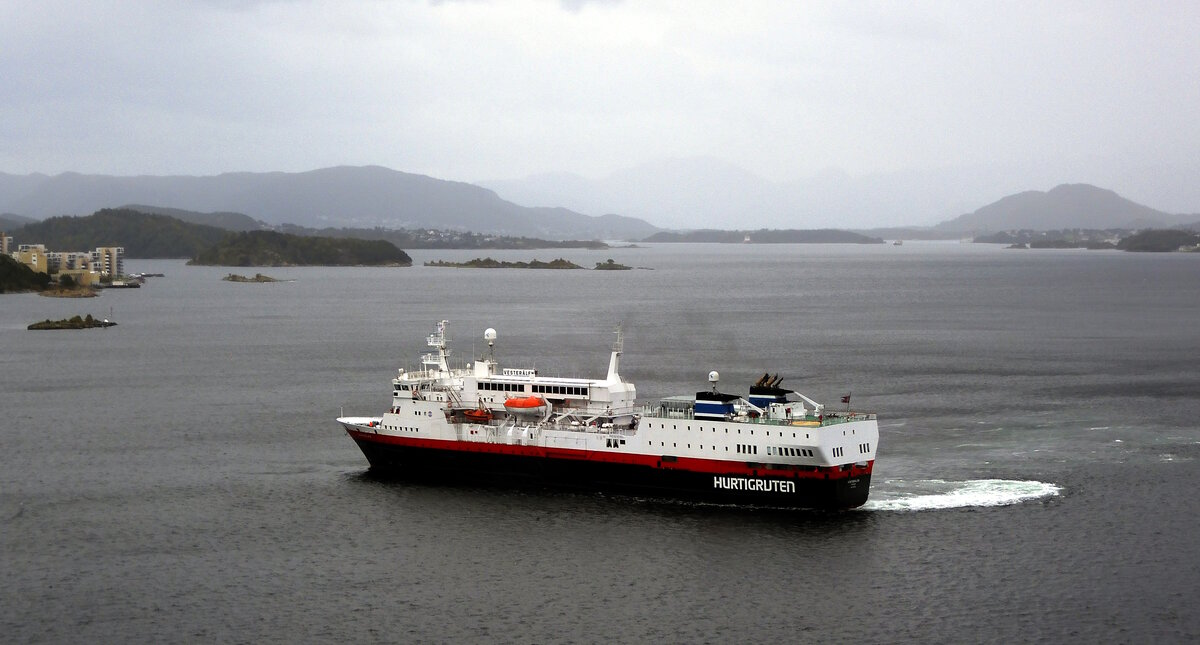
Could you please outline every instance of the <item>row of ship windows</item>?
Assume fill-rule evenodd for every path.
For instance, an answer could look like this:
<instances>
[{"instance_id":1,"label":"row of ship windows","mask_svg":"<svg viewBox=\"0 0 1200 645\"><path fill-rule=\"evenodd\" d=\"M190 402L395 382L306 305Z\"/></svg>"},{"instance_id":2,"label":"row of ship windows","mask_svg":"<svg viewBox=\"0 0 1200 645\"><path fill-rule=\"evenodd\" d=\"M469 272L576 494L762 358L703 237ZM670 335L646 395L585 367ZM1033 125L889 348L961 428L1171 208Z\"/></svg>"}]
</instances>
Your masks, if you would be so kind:
<instances>
[{"instance_id":1,"label":"row of ship windows","mask_svg":"<svg viewBox=\"0 0 1200 645\"><path fill-rule=\"evenodd\" d=\"M665 429L665 423L658 424L659 429ZM672 424L672 430L678 430L677 424ZM691 426L687 425L684 430L691 431ZM697 428L701 432L706 431L702 426ZM793 432L792 434L792 438L797 438L797 433ZM749 432L750 436L755 434L754 430L750 430ZM716 431L716 427L710 429L714 434ZM778 436L782 437L784 432L778 432ZM650 423L647 427L653 428L654 424ZM742 433L740 427L737 431L738 435ZM805 438L809 438L809 433L805 433ZM769 436L770 432L766 430L765 435ZM728 434L728 428L725 428L725 433Z\"/></svg>"},{"instance_id":2,"label":"row of ship windows","mask_svg":"<svg viewBox=\"0 0 1200 645\"><path fill-rule=\"evenodd\" d=\"M870 443L863 443L859 445L860 453L870 453Z\"/></svg>"},{"instance_id":3,"label":"row of ship windows","mask_svg":"<svg viewBox=\"0 0 1200 645\"><path fill-rule=\"evenodd\" d=\"M401 414L401 407L397 406L393 406L390 410L392 414ZM431 413L423 413L419 410L413 410L414 416L431 416Z\"/></svg>"},{"instance_id":4,"label":"row of ship windows","mask_svg":"<svg viewBox=\"0 0 1200 645\"><path fill-rule=\"evenodd\" d=\"M767 455L799 457L797 456L810 457L814 457L814 452L810 449L795 448L785 447L767 447Z\"/></svg>"},{"instance_id":5,"label":"row of ship windows","mask_svg":"<svg viewBox=\"0 0 1200 645\"><path fill-rule=\"evenodd\" d=\"M477 384L477 390L504 391L514 391L525 392L524 384L510 383L482 382Z\"/></svg>"},{"instance_id":6,"label":"row of ship windows","mask_svg":"<svg viewBox=\"0 0 1200 645\"><path fill-rule=\"evenodd\" d=\"M535 393L556 394L587 397L589 388L577 386L538 385L533 385L531 390Z\"/></svg>"},{"instance_id":7,"label":"row of ship windows","mask_svg":"<svg viewBox=\"0 0 1200 645\"><path fill-rule=\"evenodd\" d=\"M809 457L814 457L814 451L810 449L779 447L767 447L767 454L774 456ZM749 444L735 444L737 454L758 454L758 446ZM608 440L611 442L608 447L616 447L615 440ZM719 448L715 445L710 447L715 451ZM665 442L660 442L660 446L665 447ZM647 442L647 445L652 446L654 442ZM677 447L677 443L673 442L672 447ZM834 449L835 454L842 448ZM686 444L687 448L691 449L691 444ZM699 445L699 449L703 449L704 445ZM725 451L728 451L728 447L725 447ZM622 439L621 444L625 444Z\"/></svg>"},{"instance_id":8,"label":"row of ship windows","mask_svg":"<svg viewBox=\"0 0 1200 645\"><path fill-rule=\"evenodd\" d=\"M415 432L419 432L418 428L414 427L394 426L384 425L383 427L394 431Z\"/></svg>"},{"instance_id":9,"label":"row of ship windows","mask_svg":"<svg viewBox=\"0 0 1200 645\"><path fill-rule=\"evenodd\" d=\"M568 386L535 384L530 386L530 392L541 394L552 394L587 397L589 388L580 386ZM519 383L493 382L481 382L477 384L477 390L490 391L517 392L526 392L525 384Z\"/></svg>"},{"instance_id":10,"label":"row of ship windows","mask_svg":"<svg viewBox=\"0 0 1200 645\"><path fill-rule=\"evenodd\" d=\"M653 442L648 440L647 445L649 446L653 446ZM710 448L715 451L719 448L714 445ZM673 442L671 447L677 447L677 443ZM665 442L660 442L660 446L665 447ZM692 444L688 443L690 444L686 444L686 447L690 449ZM698 445L699 449L703 449L705 447L702 445ZM725 447L724 450L728 452L728 447Z\"/></svg>"}]
</instances>

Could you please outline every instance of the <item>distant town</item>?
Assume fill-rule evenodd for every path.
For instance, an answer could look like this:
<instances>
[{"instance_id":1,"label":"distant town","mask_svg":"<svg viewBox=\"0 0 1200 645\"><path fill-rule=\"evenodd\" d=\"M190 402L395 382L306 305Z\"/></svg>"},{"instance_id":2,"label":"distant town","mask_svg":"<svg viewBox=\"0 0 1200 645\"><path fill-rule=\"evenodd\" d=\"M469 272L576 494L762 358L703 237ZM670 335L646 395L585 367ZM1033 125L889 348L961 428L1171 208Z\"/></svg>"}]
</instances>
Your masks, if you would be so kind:
<instances>
[{"instance_id":1,"label":"distant town","mask_svg":"<svg viewBox=\"0 0 1200 645\"><path fill-rule=\"evenodd\" d=\"M47 249L44 244L15 244L13 237L0 231L0 255L7 255L36 273L44 273L60 285L87 287L116 284L120 286L127 277L124 271L125 248L121 247L98 247L91 251L55 251Z\"/></svg>"}]
</instances>

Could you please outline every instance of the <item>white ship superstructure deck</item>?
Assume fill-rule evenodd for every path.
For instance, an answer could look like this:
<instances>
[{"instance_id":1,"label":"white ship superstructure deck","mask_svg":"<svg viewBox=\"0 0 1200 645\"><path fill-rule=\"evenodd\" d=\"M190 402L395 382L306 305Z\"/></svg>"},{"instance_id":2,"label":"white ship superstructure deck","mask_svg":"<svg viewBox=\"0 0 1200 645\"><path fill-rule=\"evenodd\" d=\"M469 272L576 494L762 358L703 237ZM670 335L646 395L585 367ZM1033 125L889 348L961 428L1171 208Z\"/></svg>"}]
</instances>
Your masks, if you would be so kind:
<instances>
[{"instance_id":1,"label":"white ship superstructure deck","mask_svg":"<svg viewBox=\"0 0 1200 645\"><path fill-rule=\"evenodd\" d=\"M879 438L875 415L848 411L830 412L801 394L778 387L778 380L763 376L746 398L717 392L717 372L710 373L711 391L665 399L654 405L637 405L635 386L618 375L622 346L619 330L605 379L544 377L531 369L500 369L494 358L495 330L487 329L488 355L465 367L452 370L448 364L447 321L442 321L426 342L437 351L422 357L423 370L401 371L392 381L392 406L380 417L344 417L339 420L372 461L387 462L382 454L410 456L403 460L412 468L411 453L507 456L521 460L573 462L576 466L614 464L676 474L711 475L710 490L780 492L805 479L844 480L866 501L858 482L869 482ZM661 478L666 488L679 485L675 477L659 478L644 472L651 490ZM635 489L637 476L621 470L618 480ZM760 479L788 484L741 484ZM842 506L847 504L811 502L802 505ZM590 473L584 479L607 478L605 473Z\"/></svg>"}]
</instances>

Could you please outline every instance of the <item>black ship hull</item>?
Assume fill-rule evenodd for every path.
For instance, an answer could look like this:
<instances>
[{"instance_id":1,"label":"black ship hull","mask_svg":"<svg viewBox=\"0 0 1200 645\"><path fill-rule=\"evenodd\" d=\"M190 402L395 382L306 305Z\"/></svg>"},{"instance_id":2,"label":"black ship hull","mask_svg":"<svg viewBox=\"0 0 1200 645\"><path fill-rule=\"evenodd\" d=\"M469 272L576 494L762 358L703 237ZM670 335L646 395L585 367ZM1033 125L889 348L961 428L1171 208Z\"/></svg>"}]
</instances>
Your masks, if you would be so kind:
<instances>
[{"instance_id":1,"label":"black ship hull","mask_svg":"<svg viewBox=\"0 0 1200 645\"><path fill-rule=\"evenodd\" d=\"M374 473L417 481L465 483L512 487L531 486L614 492L624 494L744 506L783 507L830 510L855 508L867 502L870 485L870 468L848 471L779 473L745 468L746 464L732 464L727 473L709 468L703 471L687 469L669 457L645 457L637 463L608 460L460 449L454 446L445 448L380 441L377 435L351 432L352 436L366 457Z\"/></svg>"}]
</instances>

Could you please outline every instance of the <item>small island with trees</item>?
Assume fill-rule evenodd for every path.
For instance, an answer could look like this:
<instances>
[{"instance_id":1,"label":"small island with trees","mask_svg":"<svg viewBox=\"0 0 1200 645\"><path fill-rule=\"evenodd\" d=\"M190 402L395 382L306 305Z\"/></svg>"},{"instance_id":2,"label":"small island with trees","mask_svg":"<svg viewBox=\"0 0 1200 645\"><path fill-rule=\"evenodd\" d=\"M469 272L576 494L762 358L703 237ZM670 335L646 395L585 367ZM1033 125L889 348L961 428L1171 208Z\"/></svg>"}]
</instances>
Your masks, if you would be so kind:
<instances>
[{"instance_id":1,"label":"small island with trees","mask_svg":"<svg viewBox=\"0 0 1200 645\"><path fill-rule=\"evenodd\" d=\"M555 259L549 262L545 262L535 259L529 262L516 261L518 262L500 261L487 257L473 259L466 262L452 262L440 260L427 261L424 266L437 267L466 268L486 268L491 269L495 268L538 269L580 269L584 267L562 258Z\"/></svg>"},{"instance_id":2,"label":"small island with trees","mask_svg":"<svg viewBox=\"0 0 1200 645\"><path fill-rule=\"evenodd\" d=\"M265 275L261 273L257 273L251 277L245 276L238 274L231 273L222 278L223 281L242 283L267 283L280 282L281 280Z\"/></svg>"},{"instance_id":3,"label":"small island with trees","mask_svg":"<svg viewBox=\"0 0 1200 645\"><path fill-rule=\"evenodd\" d=\"M28 325L27 330L71 330L95 328L105 328L115 326L117 323L106 320L97 320L90 313L84 317L77 315L71 318L53 321L48 319Z\"/></svg>"},{"instance_id":4,"label":"small island with trees","mask_svg":"<svg viewBox=\"0 0 1200 645\"><path fill-rule=\"evenodd\" d=\"M536 259L528 262L518 261L501 261L488 257L483 258L477 258L464 262L453 262L442 260L425 261L425 266L434 267L465 268L505 269L584 269L585 267L560 257L547 263ZM617 263L611 258L603 262L597 262L594 268L596 270L628 270L632 267Z\"/></svg>"}]
</instances>

